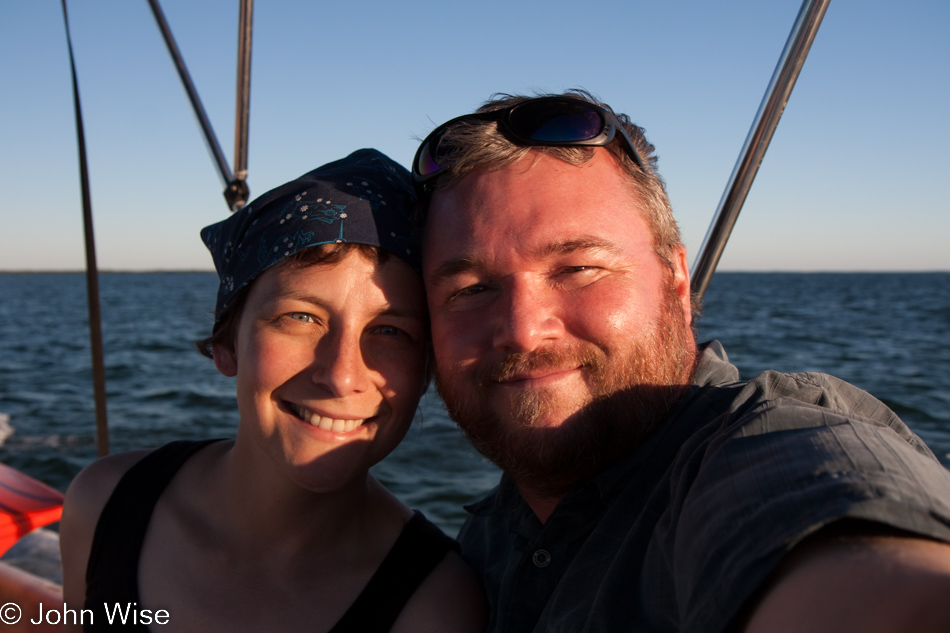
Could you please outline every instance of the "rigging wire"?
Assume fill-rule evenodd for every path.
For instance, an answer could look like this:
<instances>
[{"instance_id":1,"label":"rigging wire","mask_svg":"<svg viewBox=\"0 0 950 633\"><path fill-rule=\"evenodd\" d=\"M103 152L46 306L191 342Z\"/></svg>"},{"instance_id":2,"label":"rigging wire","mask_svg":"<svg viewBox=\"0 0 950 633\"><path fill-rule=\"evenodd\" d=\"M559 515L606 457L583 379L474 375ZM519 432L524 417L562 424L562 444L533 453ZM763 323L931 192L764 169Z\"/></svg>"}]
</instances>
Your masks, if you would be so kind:
<instances>
[{"instance_id":1,"label":"rigging wire","mask_svg":"<svg viewBox=\"0 0 950 633\"><path fill-rule=\"evenodd\" d=\"M245 74L246 80L239 73L238 82L238 113L236 147L237 158L239 162L237 174L232 173L200 99L158 0L148 0L153 13L203 134L206 145L218 170L222 183L226 186L223 194L232 212L236 211L245 204L249 196L249 190L246 181L246 110L250 99L240 93L244 87L249 91L251 20L251 2L246 0L242 3L241 12L238 71ZM240 130L244 118L244 131ZM245 109L242 115L242 99ZM243 141L244 145L243 153L240 148Z\"/></svg>"},{"instance_id":2,"label":"rigging wire","mask_svg":"<svg viewBox=\"0 0 950 633\"><path fill-rule=\"evenodd\" d=\"M230 186L225 196L233 211L245 205L249 196L249 190L246 184L247 172L248 138L250 98L250 78L253 11L253 0L241 0L239 19L239 29L235 129L234 187ZM227 197L230 191L232 197Z\"/></svg>"}]
</instances>

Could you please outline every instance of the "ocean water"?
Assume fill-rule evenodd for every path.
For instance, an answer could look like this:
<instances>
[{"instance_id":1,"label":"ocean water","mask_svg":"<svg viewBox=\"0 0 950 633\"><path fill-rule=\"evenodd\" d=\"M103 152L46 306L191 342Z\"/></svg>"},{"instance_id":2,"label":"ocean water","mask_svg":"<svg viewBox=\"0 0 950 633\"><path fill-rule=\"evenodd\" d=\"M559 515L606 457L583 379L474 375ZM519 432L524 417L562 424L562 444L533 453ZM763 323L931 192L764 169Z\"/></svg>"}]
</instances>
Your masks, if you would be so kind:
<instances>
[{"instance_id":1,"label":"ocean water","mask_svg":"<svg viewBox=\"0 0 950 633\"><path fill-rule=\"evenodd\" d=\"M717 273L709 287L699 328L699 339L719 338L744 378L764 370L821 371L839 376L878 396L924 439L946 467L950 461L950 273L857 274ZM216 278L211 273L107 273L100 275L111 451L155 447L173 439L232 436L237 423L233 381L218 374L210 361L195 352L193 343L210 329ZM96 457L95 424L84 276L65 274L0 274L0 412L10 415L9 428L0 428L0 460L64 491L74 474ZM454 534L466 516L460 506L477 498L497 483L498 470L473 451L446 415L439 397L431 389L421 402L414 426L398 449L374 469L374 473L400 497Z\"/></svg>"}]
</instances>

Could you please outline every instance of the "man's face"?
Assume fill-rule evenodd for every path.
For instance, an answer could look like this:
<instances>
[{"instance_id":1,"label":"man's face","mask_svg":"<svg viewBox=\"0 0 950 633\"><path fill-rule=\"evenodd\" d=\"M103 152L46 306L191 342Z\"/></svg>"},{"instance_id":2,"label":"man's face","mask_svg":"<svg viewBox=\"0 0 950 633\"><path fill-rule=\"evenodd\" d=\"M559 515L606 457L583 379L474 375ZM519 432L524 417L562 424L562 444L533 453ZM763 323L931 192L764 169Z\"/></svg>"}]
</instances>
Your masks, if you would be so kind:
<instances>
[{"instance_id":1,"label":"man's face","mask_svg":"<svg viewBox=\"0 0 950 633\"><path fill-rule=\"evenodd\" d=\"M690 325L688 273L683 248L675 253L673 272L655 254L651 233L612 155L600 148L589 163L577 167L535 152L503 170L471 173L452 188L434 194L424 242L424 275L432 324L437 384L450 413L478 448L523 485L540 493L556 495L610 463L654 429L689 379L695 351Z\"/></svg>"}]
</instances>

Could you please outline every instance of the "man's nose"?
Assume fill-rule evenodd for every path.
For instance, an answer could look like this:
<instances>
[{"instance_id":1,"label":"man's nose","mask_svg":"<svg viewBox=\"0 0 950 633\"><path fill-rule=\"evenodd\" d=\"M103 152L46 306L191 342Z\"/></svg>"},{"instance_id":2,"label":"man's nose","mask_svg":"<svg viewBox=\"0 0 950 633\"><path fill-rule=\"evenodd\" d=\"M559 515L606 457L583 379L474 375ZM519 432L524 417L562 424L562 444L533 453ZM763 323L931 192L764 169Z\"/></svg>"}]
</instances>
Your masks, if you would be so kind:
<instances>
[{"instance_id":1,"label":"man's nose","mask_svg":"<svg viewBox=\"0 0 950 633\"><path fill-rule=\"evenodd\" d=\"M564 331L563 321L557 314L556 303L550 295L552 291L523 280L512 280L503 290L493 341L494 348L500 351L511 352L528 352L533 351L562 336Z\"/></svg>"},{"instance_id":2,"label":"man's nose","mask_svg":"<svg viewBox=\"0 0 950 633\"><path fill-rule=\"evenodd\" d=\"M370 371L364 359L359 334L344 331L342 332L331 332L321 338L316 351L316 358L311 376L314 383L323 387L335 397L344 397L351 394L366 391L370 384Z\"/></svg>"}]
</instances>

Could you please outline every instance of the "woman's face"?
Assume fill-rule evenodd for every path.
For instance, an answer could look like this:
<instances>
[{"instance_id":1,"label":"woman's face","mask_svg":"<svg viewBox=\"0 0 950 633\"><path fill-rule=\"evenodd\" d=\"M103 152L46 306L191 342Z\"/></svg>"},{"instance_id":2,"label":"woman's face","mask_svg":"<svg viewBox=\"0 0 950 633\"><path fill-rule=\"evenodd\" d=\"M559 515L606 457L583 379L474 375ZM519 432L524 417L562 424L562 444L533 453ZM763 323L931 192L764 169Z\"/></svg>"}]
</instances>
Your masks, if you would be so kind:
<instances>
[{"instance_id":1,"label":"woman's face","mask_svg":"<svg viewBox=\"0 0 950 633\"><path fill-rule=\"evenodd\" d=\"M214 361L223 374L237 377L237 396L241 419L239 434L248 434L298 485L316 492L329 492L362 475L395 448L407 432L420 397L427 385L426 364L428 329L422 280L406 263L393 256L380 265L354 250L337 263L308 266L278 265L264 272L252 285L239 320L233 352L216 346Z\"/></svg>"}]
</instances>

